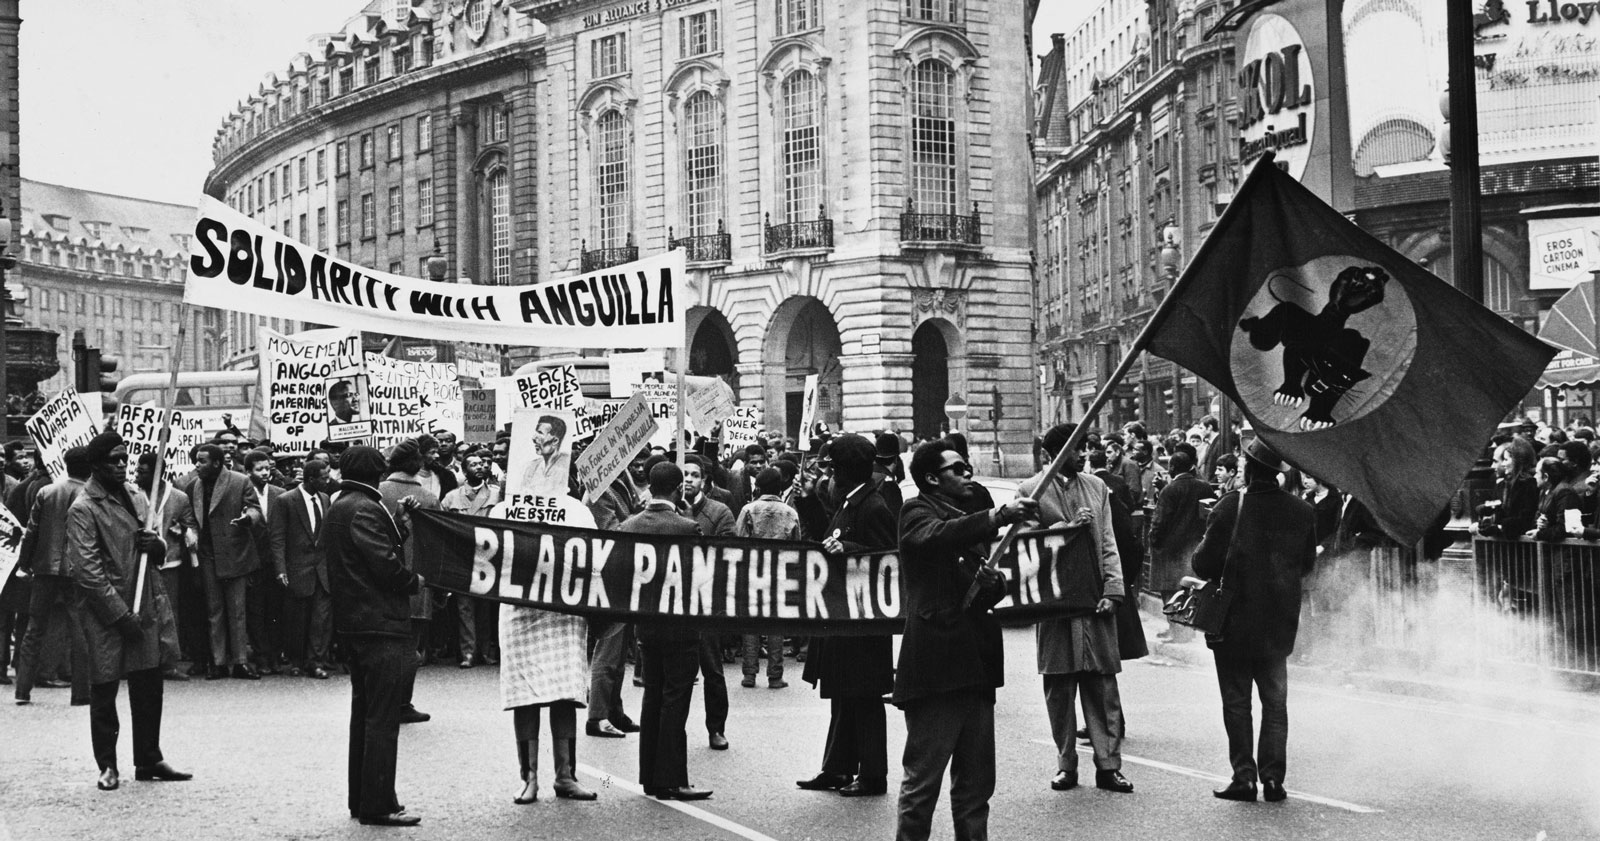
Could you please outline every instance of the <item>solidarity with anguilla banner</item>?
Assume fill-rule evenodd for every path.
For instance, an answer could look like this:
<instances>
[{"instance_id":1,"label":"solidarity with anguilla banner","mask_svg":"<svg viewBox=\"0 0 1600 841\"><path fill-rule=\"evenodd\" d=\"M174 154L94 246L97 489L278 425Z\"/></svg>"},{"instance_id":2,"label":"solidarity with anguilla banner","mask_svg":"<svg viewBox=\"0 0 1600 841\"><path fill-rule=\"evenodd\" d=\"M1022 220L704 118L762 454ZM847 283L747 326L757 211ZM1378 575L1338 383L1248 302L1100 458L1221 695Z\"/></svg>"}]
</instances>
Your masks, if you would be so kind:
<instances>
[{"instance_id":1,"label":"solidarity with anguilla banner","mask_svg":"<svg viewBox=\"0 0 1600 841\"><path fill-rule=\"evenodd\" d=\"M636 622L666 622L716 630L748 629L810 635L844 635L899 632L903 623L903 559L895 552L842 556L827 554L815 543L729 538L660 536L593 530L420 510L413 512L416 569L432 586L506 602L566 613ZM1071 557L1088 564L1093 542L1082 527L1025 532L998 565L1007 577L1008 595L995 609L1001 621L1024 623L1071 609L1092 608L1099 594L1079 589L1064 571Z\"/></svg>"},{"instance_id":2,"label":"solidarity with anguilla banner","mask_svg":"<svg viewBox=\"0 0 1600 841\"><path fill-rule=\"evenodd\" d=\"M563 347L679 347L683 341L687 306L684 251L679 250L571 278L523 287L444 284L372 270L317 251L272 230L210 197L202 197L192 240L184 300L188 304L415 337L454 341L466 336L480 342Z\"/></svg>"}]
</instances>

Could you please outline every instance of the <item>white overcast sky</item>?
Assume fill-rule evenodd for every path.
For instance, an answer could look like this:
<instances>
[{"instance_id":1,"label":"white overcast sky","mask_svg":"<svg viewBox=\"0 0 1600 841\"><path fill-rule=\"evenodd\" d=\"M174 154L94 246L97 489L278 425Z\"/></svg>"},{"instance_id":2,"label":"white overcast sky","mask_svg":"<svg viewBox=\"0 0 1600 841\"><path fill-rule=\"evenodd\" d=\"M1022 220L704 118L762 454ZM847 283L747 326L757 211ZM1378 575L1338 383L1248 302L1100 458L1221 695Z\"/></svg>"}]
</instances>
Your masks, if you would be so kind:
<instances>
[{"instance_id":1,"label":"white overcast sky","mask_svg":"<svg viewBox=\"0 0 1600 841\"><path fill-rule=\"evenodd\" d=\"M268 72L283 70L312 34L334 30L364 5L362 0L161 0L113 3L108 0L22 0L20 91L21 173L26 178L91 190L185 204L196 203L211 162L211 141L224 116L253 92ZM1051 32L1070 32L1101 0L1043 0L1034 27L1034 53L1048 52Z\"/></svg>"}]
</instances>

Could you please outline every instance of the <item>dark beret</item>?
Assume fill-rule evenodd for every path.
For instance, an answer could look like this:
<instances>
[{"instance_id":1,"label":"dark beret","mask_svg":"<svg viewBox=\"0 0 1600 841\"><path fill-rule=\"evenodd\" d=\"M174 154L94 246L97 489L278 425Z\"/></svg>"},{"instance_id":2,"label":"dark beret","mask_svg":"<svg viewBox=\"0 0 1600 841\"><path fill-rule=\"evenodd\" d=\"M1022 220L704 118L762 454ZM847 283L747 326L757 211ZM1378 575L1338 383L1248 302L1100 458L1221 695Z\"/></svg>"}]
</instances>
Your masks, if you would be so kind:
<instances>
[{"instance_id":1,"label":"dark beret","mask_svg":"<svg viewBox=\"0 0 1600 841\"><path fill-rule=\"evenodd\" d=\"M100 463L106 460L115 448L124 445L124 438L112 430L98 435L87 445L88 453L91 463Z\"/></svg>"}]
</instances>

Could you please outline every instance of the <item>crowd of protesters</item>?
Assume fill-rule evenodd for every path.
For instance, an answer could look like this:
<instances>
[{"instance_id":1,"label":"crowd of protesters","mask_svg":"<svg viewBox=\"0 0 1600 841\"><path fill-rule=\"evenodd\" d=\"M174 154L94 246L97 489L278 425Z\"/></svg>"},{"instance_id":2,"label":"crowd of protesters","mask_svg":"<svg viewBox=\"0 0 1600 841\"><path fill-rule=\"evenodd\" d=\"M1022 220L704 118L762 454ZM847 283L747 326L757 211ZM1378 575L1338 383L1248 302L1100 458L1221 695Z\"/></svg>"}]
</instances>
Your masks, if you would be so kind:
<instances>
[{"instance_id":1,"label":"crowd of protesters","mask_svg":"<svg viewBox=\"0 0 1600 841\"><path fill-rule=\"evenodd\" d=\"M394 525L391 552L397 570L414 569L408 514L419 507L490 516L504 500L511 433L462 446L447 432L404 440L385 451L332 445L290 457L231 428L190 452L193 468L163 492L155 533L135 540L159 558L160 613L147 638L130 626L150 616L103 616L126 650L149 651L137 669L98 670L78 555L64 526L80 496L115 499L120 440L66 453L67 476L53 483L27 447L6 448L5 502L21 523L19 576L0 605L0 666L16 665L15 702L29 704L36 688L72 688L72 704L93 705L104 680L127 677L131 693L160 702L150 680L260 680L265 674L317 680L353 670L358 689L379 673L391 725L429 721L413 693L417 665L503 666L501 692L515 719L523 804L536 801L539 710L549 708L558 797L591 801L597 795L577 784L575 710L587 706L586 736L617 739L639 734L644 791L663 800L710 797L687 780L685 728L694 684L703 687L707 745L728 750L726 664L739 663L743 688L785 689L791 658L831 706L818 775L795 783L800 789L867 798L889 793L884 698L892 698L921 729L978 733L976 742L917 739L908 744L901 793L901 837L924 837L943 769L952 761L968 771L951 795L957 822L977 832L993 788L993 691L999 680L997 629L973 614L944 629L909 621L898 665L888 637L734 636L566 618L433 589L407 578L406 667L398 669L347 630L350 618L335 596L352 560L329 559L322 524L349 491L369 492ZM1096 550L1092 567L1077 571L1091 593L1083 608L1039 625L1039 672L1060 763L1049 785L1062 792L1077 787L1077 738L1091 743L1097 787L1126 794L1134 787L1121 773L1122 712L1115 679L1122 661L1147 654L1136 598L1141 591L1168 597L1198 568L1203 541L1230 542L1207 529L1220 502L1230 529L1243 517L1240 494L1270 488L1306 512L1309 556L1334 560L1385 540L1364 504L1241 443L1240 434L1208 417L1192 428L1152 436L1141 423L1087 435L1054 486L1028 479L1016 501L997 506L973 473L963 437L910 442L892 432L832 435L819 427L803 452L778 432L733 453L698 440L683 460L660 446L642 451L589 507L598 529L811 541L835 554L901 548L911 613L973 583L990 590L979 547L1009 523L1091 525ZM1596 538L1592 467L1599 444L1586 422L1569 431L1526 423L1497 435L1493 449L1498 491L1474 525L1484 535ZM1284 686L1277 673L1234 651L1228 663L1237 682L1225 695L1236 780L1217 797L1254 800L1257 770L1237 718L1242 696L1246 732L1252 678L1279 715ZM351 815L379 824L410 825L391 791L360 791L352 770ZM141 740L137 708L134 739L141 778L185 779ZM1292 594L1294 620L1262 650L1286 658L1293 647L1302 594L1297 573ZM103 788L115 788L115 752L98 735L114 724L95 719ZM645 694L638 722L625 711L621 689L630 665ZM1281 798L1282 744L1259 772L1271 799ZM948 557L966 572L963 582L933 578L919 559ZM134 497L149 506L156 460L138 458ZM1058 425L1038 439L1041 464L1059 452L1073 429ZM526 664L560 648L564 672L560 682ZM1319 614L1318 566L1303 584L1309 618ZM1258 563L1313 568L1307 559L1263 555ZM1184 642L1193 632L1172 624L1160 638ZM358 449L361 480L341 476ZM917 506L907 505L901 485L921 492ZM957 638L977 648L933 648ZM1086 714L1081 730L1074 712L1079 694Z\"/></svg>"}]
</instances>

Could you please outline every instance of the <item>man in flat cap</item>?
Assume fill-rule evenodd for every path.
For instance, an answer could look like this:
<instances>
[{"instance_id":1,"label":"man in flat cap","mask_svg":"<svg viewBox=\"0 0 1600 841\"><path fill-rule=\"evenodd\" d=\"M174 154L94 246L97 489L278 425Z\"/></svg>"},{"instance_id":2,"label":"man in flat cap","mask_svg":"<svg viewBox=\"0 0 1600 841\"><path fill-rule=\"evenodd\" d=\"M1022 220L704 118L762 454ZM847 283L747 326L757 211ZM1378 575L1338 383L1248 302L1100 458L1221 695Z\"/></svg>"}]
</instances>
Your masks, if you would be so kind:
<instances>
[{"instance_id":1,"label":"man in flat cap","mask_svg":"<svg viewBox=\"0 0 1600 841\"><path fill-rule=\"evenodd\" d=\"M144 527L148 506L144 494L126 481L128 455L121 436L111 431L98 436L88 445L92 476L67 513L67 536L73 578L80 592L80 622L88 653L91 739L100 774L96 786L105 792L120 786L117 756L119 725L115 702L122 679L128 680L136 779L143 781L185 781L193 776L173 768L164 758L159 743L163 694L159 632L172 619L158 571L167 549L156 533ZM141 555L147 554L148 562L141 564Z\"/></svg>"}]
</instances>

